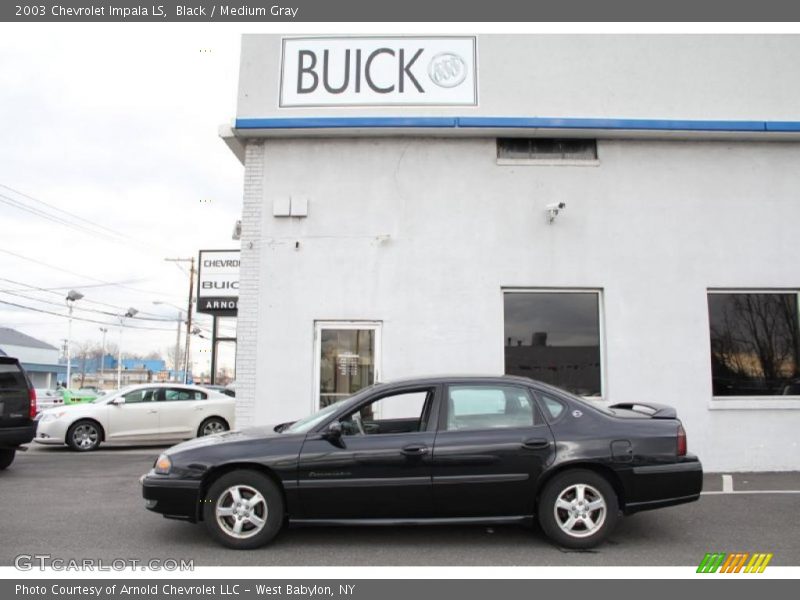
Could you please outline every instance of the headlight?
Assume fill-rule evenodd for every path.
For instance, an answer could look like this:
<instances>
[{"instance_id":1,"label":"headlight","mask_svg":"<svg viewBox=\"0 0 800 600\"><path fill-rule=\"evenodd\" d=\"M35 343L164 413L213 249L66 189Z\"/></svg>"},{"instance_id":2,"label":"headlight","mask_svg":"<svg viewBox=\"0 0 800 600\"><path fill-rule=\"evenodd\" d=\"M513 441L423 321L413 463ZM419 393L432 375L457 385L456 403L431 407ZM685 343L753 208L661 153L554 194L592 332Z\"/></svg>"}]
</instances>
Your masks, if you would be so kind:
<instances>
[{"instance_id":1,"label":"headlight","mask_svg":"<svg viewBox=\"0 0 800 600\"><path fill-rule=\"evenodd\" d=\"M171 469L172 464L170 458L163 454L158 457L155 463L154 468L155 473L165 475L169 474Z\"/></svg>"}]
</instances>

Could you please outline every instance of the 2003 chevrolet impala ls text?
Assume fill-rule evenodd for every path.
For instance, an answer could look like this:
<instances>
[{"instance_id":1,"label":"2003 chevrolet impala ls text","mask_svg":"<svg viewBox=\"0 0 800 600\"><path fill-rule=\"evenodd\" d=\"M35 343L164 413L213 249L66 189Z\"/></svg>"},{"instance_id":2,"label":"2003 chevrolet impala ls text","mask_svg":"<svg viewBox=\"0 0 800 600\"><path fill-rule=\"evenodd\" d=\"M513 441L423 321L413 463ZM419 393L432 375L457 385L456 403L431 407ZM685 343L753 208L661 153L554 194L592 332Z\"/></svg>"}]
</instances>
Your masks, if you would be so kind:
<instances>
[{"instance_id":1,"label":"2003 chevrolet impala ls text","mask_svg":"<svg viewBox=\"0 0 800 600\"><path fill-rule=\"evenodd\" d=\"M271 540L286 523L349 524L510 523L538 519L544 532L559 546L588 549L606 539L621 515L698 500L702 485L702 464L686 451L686 434L673 408L646 402L605 407L550 386L524 378L506 376L431 378L374 385L295 423L220 434L185 442L168 449L141 480L148 509L170 517L205 523L212 537L232 548L255 548Z\"/></svg>"}]
</instances>

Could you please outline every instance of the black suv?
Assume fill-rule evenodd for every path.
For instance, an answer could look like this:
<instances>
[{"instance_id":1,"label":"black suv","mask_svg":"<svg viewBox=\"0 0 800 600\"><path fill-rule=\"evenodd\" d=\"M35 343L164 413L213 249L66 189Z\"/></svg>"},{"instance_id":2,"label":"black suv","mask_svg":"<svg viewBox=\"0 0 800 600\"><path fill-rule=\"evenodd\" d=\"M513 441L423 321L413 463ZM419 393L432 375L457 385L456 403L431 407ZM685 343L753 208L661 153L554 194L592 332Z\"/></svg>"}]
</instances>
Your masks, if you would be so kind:
<instances>
[{"instance_id":1,"label":"black suv","mask_svg":"<svg viewBox=\"0 0 800 600\"><path fill-rule=\"evenodd\" d=\"M31 442L35 436L36 424L35 418L37 411L35 392L26 374L17 359L4 356L0 356L0 470L5 469L13 462L17 448L22 444Z\"/></svg>"}]
</instances>

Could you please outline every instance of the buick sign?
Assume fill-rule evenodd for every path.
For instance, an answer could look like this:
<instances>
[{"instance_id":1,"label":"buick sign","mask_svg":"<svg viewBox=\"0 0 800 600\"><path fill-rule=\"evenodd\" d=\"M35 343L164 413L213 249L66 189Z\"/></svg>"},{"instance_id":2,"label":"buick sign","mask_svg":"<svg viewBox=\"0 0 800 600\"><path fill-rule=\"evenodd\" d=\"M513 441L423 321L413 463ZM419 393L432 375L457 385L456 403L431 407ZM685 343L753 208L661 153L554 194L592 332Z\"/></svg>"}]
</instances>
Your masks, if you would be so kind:
<instances>
[{"instance_id":1,"label":"buick sign","mask_svg":"<svg viewBox=\"0 0 800 600\"><path fill-rule=\"evenodd\" d=\"M346 37L316 38L285 38L282 44L280 107L325 106L477 105L476 42L474 37Z\"/></svg>"}]
</instances>

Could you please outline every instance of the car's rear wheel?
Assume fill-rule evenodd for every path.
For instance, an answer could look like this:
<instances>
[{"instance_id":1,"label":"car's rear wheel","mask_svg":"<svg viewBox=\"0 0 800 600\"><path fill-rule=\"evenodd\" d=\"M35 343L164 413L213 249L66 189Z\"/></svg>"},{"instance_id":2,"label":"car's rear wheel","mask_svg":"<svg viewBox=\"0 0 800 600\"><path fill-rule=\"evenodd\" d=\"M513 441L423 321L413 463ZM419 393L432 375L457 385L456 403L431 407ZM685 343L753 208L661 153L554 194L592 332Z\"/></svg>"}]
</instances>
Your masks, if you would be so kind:
<instances>
[{"instance_id":1,"label":"car's rear wheel","mask_svg":"<svg viewBox=\"0 0 800 600\"><path fill-rule=\"evenodd\" d=\"M284 519L283 497L279 488L269 477L255 471L247 470L237 470L222 476L209 487L203 507L203 515L206 526L212 537L225 546L236 549L250 549L259 547L271 541L281 529Z\"/></svg>"},{"instance_id":2,"label":"car's rear wheel","mask_svg":"<svg viewBox=\"0 0 800 600\"><path fill-rule=\"evenodd\" d=\"M101 443L102 435L100 427L96 422L89 420L82 420L73 424L68 430L66 438L66 442L71 449L78 451L91 451L97 449Z\"/></svg>"},{"instance_id":3,"label":"car's rear wheel","mask_svg":"<svg viewBox=\"0 0 800 600\"><path fill-rule=\"evenodd\" d=\"M0 470L4 470L11 465L15 457L16 451L15 449L0 449Z\"/></svg>"},{"instance_id":4,"label":"car's rear wheel","mask_svg":"<svg viewBox=\"0 0 800 600\"><path fill-rule=\"evenodd\" d=\"M590 470L576 469L559 474L547 484L540 498L538 508L538 517L542 528L547 536L558 545L569 548L578 549L592 548L603 542L615 527L618 519L618 502L616 494L610 483L602 476Z\"/></svg>"},{"instance_id":5,"label":"car's rear wheel","mask_svg":"<svg viewBox=\"0 0 800 600\"><path fill-rule=\"evenodd\" d=\"M200 437L228 431L229 427L226 421L217 417L212 417L203 421L198 429L198 437Z\"/></svg>"}]
</instances>

